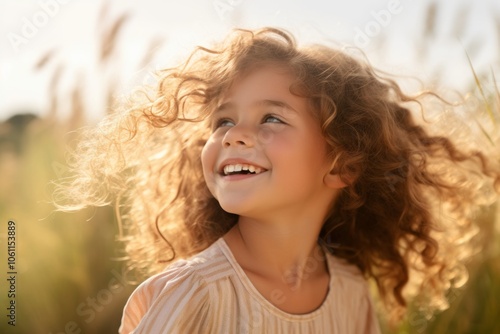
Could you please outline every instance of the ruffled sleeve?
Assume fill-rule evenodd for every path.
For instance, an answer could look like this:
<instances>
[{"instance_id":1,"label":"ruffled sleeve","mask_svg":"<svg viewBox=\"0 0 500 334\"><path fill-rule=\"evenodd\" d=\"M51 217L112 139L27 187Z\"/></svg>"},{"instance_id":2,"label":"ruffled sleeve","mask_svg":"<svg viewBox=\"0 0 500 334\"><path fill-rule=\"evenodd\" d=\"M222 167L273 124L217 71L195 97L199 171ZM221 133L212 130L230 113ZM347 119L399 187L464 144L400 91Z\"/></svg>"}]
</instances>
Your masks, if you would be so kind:
<instances>
[{"instance_id":1,"label":"ruffled sleeve","mask_svg":"<svg viewBox=\"0 0 500 334\"><path fill-rule=\"evenodd\" d=\"M175 263L165 271L146 280L132 294L125 307L119 332L123 334L158 333L195 333L209 330L207 320L209 309L209 290L204 280L188 262L182 260Z\"/></svg>"}]
</instances>

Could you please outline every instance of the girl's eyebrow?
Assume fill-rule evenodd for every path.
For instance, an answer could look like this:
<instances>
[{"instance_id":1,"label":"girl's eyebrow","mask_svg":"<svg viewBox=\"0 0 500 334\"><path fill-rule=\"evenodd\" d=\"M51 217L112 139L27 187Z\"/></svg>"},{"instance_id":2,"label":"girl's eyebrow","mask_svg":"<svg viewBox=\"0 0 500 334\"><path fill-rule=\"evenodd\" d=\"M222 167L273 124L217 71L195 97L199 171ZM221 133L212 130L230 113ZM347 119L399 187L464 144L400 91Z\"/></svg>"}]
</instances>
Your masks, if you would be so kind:
<instances>
[{"instance_id":1,"label":"girl's eyebrow","mask_svg":"<svg viewBox=\"0 0 500 334\"><path fill-rule=\"evenodd\" d=\"M290 111L297 112L294 108L287 103L283 101L273 100L266 99L264 100L258 101L256 104L259 106L265 106L280 107L286 109Z\"/></svg>"},{"instance_id":2,"label":"girl's eyebrow","mask_svg":"<svg viewBox=\"0 0 500 334\"><path fill-rule=\"evenodd\" d=\"M234 103L230 102L225 102L215 108L214 113L214 114L217 113L231 109L234 109Z\"/></svg>"},{"instance_id":3,"label":"girl's eyebrow","mask_svg":"<svg viewBox=\"0 0 500 334\"><path fill-rule=\"evenodd\" d=\"M259 100L252 104L252 107L280 107L287 110L294 112L298 111L292 107L287 103L283 101L275 100L265 99L263 100ZM235 109L236 105L232 102L225 102L220 105L215 109L214 113L216 113L232 109Z\"/></svg>"}]
</instances>

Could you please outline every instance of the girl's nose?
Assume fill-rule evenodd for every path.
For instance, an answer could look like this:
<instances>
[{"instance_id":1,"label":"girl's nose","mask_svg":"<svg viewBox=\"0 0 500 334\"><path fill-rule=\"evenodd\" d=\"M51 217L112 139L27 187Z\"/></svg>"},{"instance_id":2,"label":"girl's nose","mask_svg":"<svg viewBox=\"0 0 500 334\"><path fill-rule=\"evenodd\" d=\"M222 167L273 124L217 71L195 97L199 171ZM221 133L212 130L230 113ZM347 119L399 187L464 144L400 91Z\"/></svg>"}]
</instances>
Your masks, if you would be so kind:
<instances>
[{"instance_id":1,"label":"girl's nose","mask_svg":"<svg viewBox=\"0 0 500 334\"><path fill-rule=\"evenodd\" d=\"M240 124L238 124L228 129L224 136L222 143L224 147L228 147L232 146L239 147L252 147L254 144L254 135L250 129Z\"/></svg>"}]
</instances>

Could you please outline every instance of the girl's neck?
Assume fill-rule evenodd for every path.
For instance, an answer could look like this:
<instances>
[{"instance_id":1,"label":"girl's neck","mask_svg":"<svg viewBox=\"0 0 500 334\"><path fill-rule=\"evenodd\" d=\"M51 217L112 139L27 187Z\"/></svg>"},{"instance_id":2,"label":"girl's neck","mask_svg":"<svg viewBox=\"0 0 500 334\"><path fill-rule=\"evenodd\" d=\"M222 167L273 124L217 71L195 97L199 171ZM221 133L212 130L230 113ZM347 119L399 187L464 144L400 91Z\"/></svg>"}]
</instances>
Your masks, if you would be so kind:
<instances>
[{"instance_id":1,"label":"girl's neck","mask_svg":"<svg viewBox=\"0 0 500 334\"><path fill-rule=\"evenodd\" d=\"M246 271L279 285L285 285L292 289L299 289L305 284L307 279L313 279L327 274L325 254L317 242L319 231L311 222L297 222L285 224L272 224L251 219L240 217L239 222L228 232L224 238L242 268Z\"/></svg>"}]
</instances>

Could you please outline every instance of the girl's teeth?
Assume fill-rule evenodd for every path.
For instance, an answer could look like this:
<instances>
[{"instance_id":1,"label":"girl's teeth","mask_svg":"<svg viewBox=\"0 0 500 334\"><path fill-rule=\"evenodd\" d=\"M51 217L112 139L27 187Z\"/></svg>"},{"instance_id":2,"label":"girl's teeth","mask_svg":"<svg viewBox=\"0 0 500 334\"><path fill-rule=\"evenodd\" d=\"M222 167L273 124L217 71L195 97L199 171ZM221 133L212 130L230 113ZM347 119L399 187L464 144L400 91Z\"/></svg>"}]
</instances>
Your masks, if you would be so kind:
<instances>
[{"instance_id":1,"label":"girl's teeth","mask_svg":"<svg viewBox=\"0 0 500 334\"><path fill-rule=\"evenodd\" d=\"M227 175L233 172L248 171L252 173L257 174L262 173L263 169L251 165L237 164L235 165L228 165L224 167L223 171L225 175Z\"/></svg>"}]
</instances>

